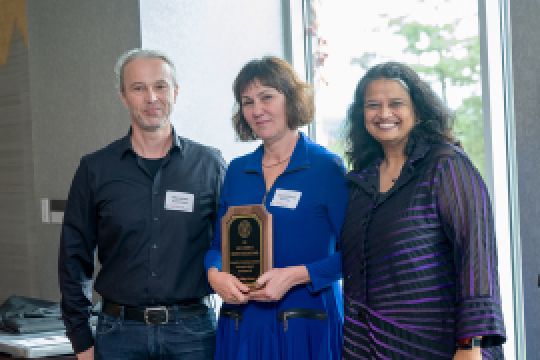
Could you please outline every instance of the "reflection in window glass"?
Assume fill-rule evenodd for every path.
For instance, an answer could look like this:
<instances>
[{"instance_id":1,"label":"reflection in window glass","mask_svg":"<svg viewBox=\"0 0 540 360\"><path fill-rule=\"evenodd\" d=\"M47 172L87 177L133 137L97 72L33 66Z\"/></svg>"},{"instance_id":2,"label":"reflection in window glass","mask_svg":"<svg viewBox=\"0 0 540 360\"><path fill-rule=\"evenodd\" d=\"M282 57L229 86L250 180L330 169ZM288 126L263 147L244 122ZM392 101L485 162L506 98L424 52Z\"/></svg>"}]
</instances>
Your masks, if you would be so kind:
<instances>
[{"instance_id":1,"label":"reflection in window glass","mask_svg":"<svg viewBox=\"0 0 540 360\"><path fill-rule=\"evenodd\" d=\"M455 113L454 131L465 149L481 173L485 176L480 67L480 51L478 29L477 3L466 0L429 0L379 0L366 6L366 2L355 0L310 0L308 41L312 50L310 70L315 89L317 111L315 131L316 141L343 155L343 127L347 109L351 102L356 84L368 68L378 63L391 60L409 64L425 79L429 81L431 85Z\"/></svg>"}]
</instances>

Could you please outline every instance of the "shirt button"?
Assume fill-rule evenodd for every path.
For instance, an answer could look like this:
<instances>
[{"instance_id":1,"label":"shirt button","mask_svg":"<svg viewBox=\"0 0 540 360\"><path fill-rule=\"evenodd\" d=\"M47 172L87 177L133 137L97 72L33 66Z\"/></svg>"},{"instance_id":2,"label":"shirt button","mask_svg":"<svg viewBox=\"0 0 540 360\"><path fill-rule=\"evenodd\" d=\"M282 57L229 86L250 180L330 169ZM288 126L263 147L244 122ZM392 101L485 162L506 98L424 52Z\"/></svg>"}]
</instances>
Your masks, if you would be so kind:
<instances>
[{"instance_id":1,"label":"shirt button","mask_svg":"<svg viewBox=\"0 0 540 360\"><path fill-rule=\"evenodd\" d=\"M156 277L158 275L154 272L152 272L151 275L152 277Z\"/></svg>"},{"instance_id":2,"label":"shirt button","mask_svg":"<svg viewBox=\"0 0 540 360\"><path fill-rule=\"evenodd\" d=\"M157 247L157 244L153 244L152 247L153 249L157 249L158 245Z\"/></svg>"},{"instance_id":3,"label":"shirt button","mask_svg":"<svg viewBox=\"0 0 540 360\"><path fill-rule=\"evenodd\" d=\"M153 219L154 221L158 221L160 219L158 217L154 217Z\"/></svg>"}]
</instances>

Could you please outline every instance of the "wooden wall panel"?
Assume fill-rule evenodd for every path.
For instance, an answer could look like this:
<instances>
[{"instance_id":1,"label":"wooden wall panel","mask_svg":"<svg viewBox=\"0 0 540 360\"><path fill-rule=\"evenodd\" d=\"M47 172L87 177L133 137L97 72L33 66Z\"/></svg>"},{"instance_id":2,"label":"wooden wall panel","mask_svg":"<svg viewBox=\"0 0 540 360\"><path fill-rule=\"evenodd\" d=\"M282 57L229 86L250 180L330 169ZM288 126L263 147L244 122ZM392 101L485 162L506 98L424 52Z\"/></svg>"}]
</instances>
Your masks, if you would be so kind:
<instances>
[{"instance_id":1,"label":"wooden wall panel","mask_svg":"<svg viewBox=\"0 0 540 360\"><path fill-rule=\"evenodd\" d=\"M27 165L31 162L31 124L28 114L28 93L29 89L28 74L28 51L21 36L15 31L11 44L7 63L0 65L0 250L0 303L11 294L26 295L31 295L30 285L32 276L32 268L30 264L28 229L28 197L32 191L32 177Z\"/></svg>"}]
</instances>

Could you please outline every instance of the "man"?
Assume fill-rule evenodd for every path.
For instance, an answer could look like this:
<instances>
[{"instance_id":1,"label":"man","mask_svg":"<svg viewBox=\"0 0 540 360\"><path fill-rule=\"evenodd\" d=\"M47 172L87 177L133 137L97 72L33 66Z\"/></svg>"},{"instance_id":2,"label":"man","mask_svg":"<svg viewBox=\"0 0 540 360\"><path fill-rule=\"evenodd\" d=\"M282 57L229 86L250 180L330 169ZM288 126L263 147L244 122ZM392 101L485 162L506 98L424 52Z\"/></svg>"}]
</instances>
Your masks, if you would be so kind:
<instances>
[{"instance_id":1,"label":"man","mask_svg":"<svg viewBox=\"0 0 540 360\"><path fill-rule=\"evenodd\" d=\"M68 336L79 359L185 359L206 359L214 357L215 317L213 309L207 307L205 299L209 289L203 268L203 258L212 238L220 186L224 175L224 162L219 151L177 136L170 122L170 115L178 93L174 65L168 57L158 51L135 49L120 56L115 69L121 100L131 115L131 129L126 136L97 151L82 158L71 185L62 229L59 263L59 279L62 296L61 305ZM95 281L95 290L103 298L103 307L98 319L94 344L89 318L92 302L90 285L94 267L94 254L96 247L101 267Z\"/></svg>"}]
</instances>

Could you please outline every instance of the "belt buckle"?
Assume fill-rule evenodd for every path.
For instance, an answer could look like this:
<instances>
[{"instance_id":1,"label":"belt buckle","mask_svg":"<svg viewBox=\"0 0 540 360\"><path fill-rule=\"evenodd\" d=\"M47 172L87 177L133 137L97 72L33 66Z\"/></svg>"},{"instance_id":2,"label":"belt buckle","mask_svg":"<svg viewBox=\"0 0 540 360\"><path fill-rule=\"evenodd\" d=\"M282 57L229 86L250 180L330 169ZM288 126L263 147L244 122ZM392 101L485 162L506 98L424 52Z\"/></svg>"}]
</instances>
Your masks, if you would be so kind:
<instances>
[{"instance_id":1,"label":"belt buckle","mask_svg":"<svg viewBox=\"0 0 540 360\"><path fill-rule=\"evenodd\" d=\"M144 309L144 320L147 325L153 324L151 325L157 325L164 324L168 323L169 317L168 310L166 306L161 306L157 307L149 307Z\"/></svg>"}]
</instances>

